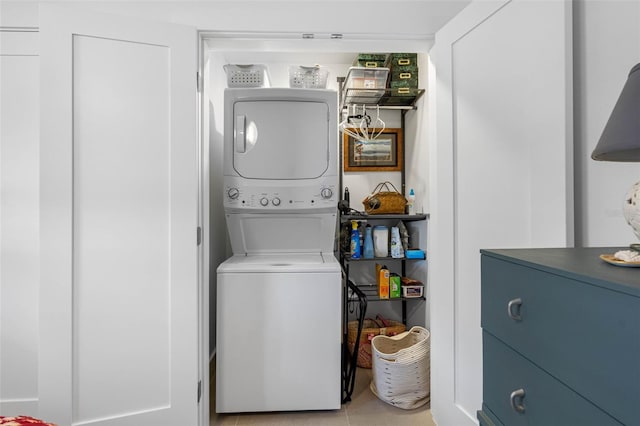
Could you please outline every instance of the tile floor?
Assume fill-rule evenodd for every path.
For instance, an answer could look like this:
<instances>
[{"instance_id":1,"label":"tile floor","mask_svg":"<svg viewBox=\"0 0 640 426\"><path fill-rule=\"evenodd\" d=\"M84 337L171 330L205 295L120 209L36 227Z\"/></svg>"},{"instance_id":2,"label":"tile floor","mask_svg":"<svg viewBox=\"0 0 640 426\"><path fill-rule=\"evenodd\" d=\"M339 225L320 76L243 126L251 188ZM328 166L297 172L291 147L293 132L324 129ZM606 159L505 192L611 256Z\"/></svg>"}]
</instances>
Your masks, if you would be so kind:
<instances>
[{"instance_id":1,"label":"tile floor","mask_svg":"<svg viewBox=\"0 0 640 426\"><path fill-rule=\"evenodd\" d=\"M430 411L429 404L413 410L405 410L391 406L378 399L370 390L371 370L358 368L352 399L349 403L343 404L340 410L332 411L320 411L273 413L222 414L216 415L214 406L215 398L215 391L211 388L211 426L220 425L304 425L385 426L389 425L400 426L435 426Z\"/></svg>"}]
</instances>

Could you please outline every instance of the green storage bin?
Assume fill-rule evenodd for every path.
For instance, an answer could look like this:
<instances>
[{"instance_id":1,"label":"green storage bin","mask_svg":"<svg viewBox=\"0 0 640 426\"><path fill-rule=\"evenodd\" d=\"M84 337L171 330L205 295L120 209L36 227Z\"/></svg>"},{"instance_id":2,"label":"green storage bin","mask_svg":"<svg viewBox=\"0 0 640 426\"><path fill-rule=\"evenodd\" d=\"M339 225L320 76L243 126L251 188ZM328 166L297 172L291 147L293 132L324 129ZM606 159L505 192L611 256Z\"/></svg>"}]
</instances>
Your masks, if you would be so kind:
<instances>
[{"instance_id":1,"label":"green storage bin","mask_svg":"<svg viewBox=\"0 0 640 426\"><path fill-rule=\"evenodd\" d=\"M415 80L417 87L418 81L418 69L414 67L407 67L399 69L397 68L391 68L391 81L410 80Z\"/></svg>"},{"instance_id":2,"label":"green storage bin","mask_svg":"<svg viewBox=\"0 0 640 426\"><path fill-rule=\"evenodd\" d=\"M376 68L387 67L389 56L388 54L374 53L359 53L353 63L353 66L371 68Z\"/></svg>"},{"instance_id":3,"label":"green storage bin","mask_svg":"<svg viewBox=\"0 0 640 426\"><path fill-rule=\"evenodd\" d=\"M407 73L416 74L417 76L419 68L417 66L409 65L407 66L394 66L394 67L390 69L397 75L403 73Z\"/></svg>"},{"instance_id":4,"label":"green storage bin","mask_svg":"<svg viewBox=\"0 0 640 426\"><path fill-rule=\"evenodd\" d=\"M390 56L390 62L389 66L392 68L398 66L411 66L416 67L418 66L417 59L417 53L392 53Z\"/></svg>"},{"instance_id":5,"label":"green storage bin","mask_svg":"<svg viewBox=\"0 0 640 426\"><path fill-rule=\"evenodd\" d=\"M395 88L393 89L387 89L385 95L380 99L379 103L380 105L395 106L408 106L413 105L416 100L421 93L419 89L413 88Z\"/></svg>"},{"instance_id":6,"label":"green storage bin","mask_svg":"<svg viewBox=\"0 0 640 426\"><path fill-rule=\"evenodd\" d=\"M389 82L389 88L393 89L404 88L414 88L414 89L418 88L418 81L417 76L416 78L396 79L398 80L391 79Z\"/></svg>"}]
</instances>

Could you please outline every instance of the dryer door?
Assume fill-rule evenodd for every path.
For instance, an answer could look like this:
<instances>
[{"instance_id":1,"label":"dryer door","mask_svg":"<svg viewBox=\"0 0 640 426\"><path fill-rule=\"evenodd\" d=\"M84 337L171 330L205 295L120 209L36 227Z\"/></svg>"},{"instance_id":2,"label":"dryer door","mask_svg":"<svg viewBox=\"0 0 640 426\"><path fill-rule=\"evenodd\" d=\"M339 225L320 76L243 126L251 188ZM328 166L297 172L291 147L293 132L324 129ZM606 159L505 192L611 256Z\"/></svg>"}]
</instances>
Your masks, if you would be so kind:
<instances>
[{"instance_id":1,"label":"dryer door","mask_svg":"<svg viewBox=\"0 0 640 426\"><path fill-rule=\"evenodd\" d=\"M329 166L329 107L325 102L282 100L251 100L249 101L237 101L234 105L234 132L233 167L240 176L251 179L314 179L323 175Z\"/></svg>"}]
</instances>

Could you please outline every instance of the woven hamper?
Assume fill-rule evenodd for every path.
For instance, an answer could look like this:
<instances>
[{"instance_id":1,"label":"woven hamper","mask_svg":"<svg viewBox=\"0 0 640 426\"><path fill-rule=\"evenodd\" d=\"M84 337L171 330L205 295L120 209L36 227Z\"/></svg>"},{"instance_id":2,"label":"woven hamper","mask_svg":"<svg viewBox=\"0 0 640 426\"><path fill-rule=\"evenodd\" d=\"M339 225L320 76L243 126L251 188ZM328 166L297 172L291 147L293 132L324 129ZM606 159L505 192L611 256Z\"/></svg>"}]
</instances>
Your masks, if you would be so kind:
<instances>
[{"instance_id":1,"label":"woven hamper","mask_svg":"<svg viewBox=\"0 0 640 426\"><path fill-rule=\"evenodd\" d=\"M400 322L389 320L384 320L389 325L385 326L382 321L378 317L376 320L372 319L364 319L363 326L361 333L357 359L357 366L363 368L372 368L372 355L371 342L374 337L380 335L394 336L405 331L405 326ZM354 351L357 335L358 321L348 321L348 348L351 355Z\"/></svg>"},{"instance_id":2,"label":"woven hamper","mask_svg":"<svg viewBox=\"0 0 640 426\"><path fill-rule=\"evenodd\" d=\"M384 336L375 336L371 343L373 354L372 381L369 387L378 398L391 405L404 409L412 409L420 407L429 401L430 391L430 332L422 327L414 326L408 331L392 337Z\"/></svg>"}]
</instances>

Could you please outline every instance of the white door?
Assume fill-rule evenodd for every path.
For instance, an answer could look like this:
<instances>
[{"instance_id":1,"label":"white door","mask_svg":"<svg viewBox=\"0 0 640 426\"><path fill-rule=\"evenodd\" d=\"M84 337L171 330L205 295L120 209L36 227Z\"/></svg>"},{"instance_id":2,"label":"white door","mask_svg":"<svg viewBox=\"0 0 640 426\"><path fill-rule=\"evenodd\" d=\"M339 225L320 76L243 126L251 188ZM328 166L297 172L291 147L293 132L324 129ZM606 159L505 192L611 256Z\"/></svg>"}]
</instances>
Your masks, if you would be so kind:
<instances>
[{"instance_id":1,"label":"white door","mask_svg":"<svg viewBox=\"0 0 640 426\"><path fill-rule=\"evenodd\" d=\"M198 149L196 131L197 110L196 97L197 40L194 28L78 12L74 9L41 4L41 210L40 401L40 416L61 425L168 426L199 424L198 382L205 379L199 368L199 336L202 315L198 307Z\"/></svg>"},{"instance_id":2,"label":"white door","mask_svg":"<svg viewBox=\"0 0 640 426\"><path fill-rule=\"evenodd\" d=\"M38 213L39 183L39 139L38 108L39 95L38 76L39 67L38 48L38 33L34 31L0 31L0 415L9 416L21 414L35 416L38 408L38 325L39 217Z\"/></svg>"},{"instance_id":3,"label":"white door","mask_svg":"<svg viewBox=\"0 0 640 426\"><path fill-rule=\"evenodd\" d=\"M482 346L480 322L480 248L553 247L572 245L572 189L571 2L513 0L472 3L437 33L431 59L435 65L436 131L432 138L431 177L433 184L429 275L432 302L432 411L438 425L472 425L482 401Z\"/></svg>"}]
</instances>

